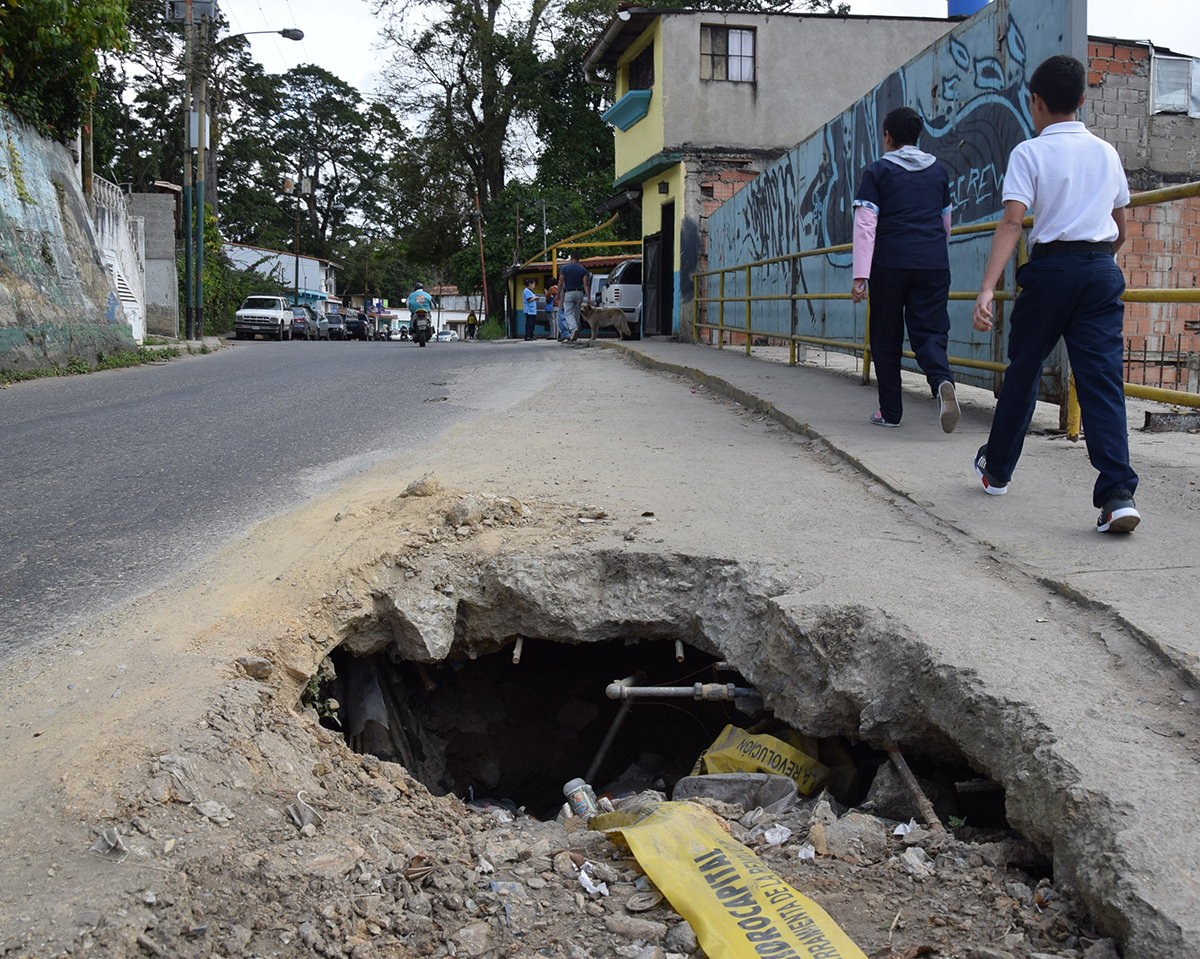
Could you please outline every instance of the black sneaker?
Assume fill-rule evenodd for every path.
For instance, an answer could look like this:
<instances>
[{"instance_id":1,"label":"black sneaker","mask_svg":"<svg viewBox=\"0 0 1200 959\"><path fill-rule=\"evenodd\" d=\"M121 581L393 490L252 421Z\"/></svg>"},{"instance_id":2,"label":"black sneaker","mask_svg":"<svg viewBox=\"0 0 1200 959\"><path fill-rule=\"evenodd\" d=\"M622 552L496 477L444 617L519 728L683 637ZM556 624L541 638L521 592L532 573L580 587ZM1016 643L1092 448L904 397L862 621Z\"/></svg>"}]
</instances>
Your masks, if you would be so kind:
<instances>
[{"instance_id":1,"label":"black sneaker","mask_svg":"<svg viewBox=\"0 0 1200 959\"><path fill-rule=\"evenodd\" d=\"M1140 514L1136 508L1133 495L1129 490L1119 489L1112 492L1104 504L1097 522L1097 531L1104 533L1122 533L1131 532L1140 522Z\"/></svg>"},{"instance_id":2,"label":"black sneaker","mask_svg":"<svg viewBox=\"0 0 1200 959\"><path fill-rule=\"evenodd\" d=\"M1005 495L1007 491L1007 482L1000 481L987 471L985 454L987 449L986 444L980 447L974 460L975 471L981 480L986 493L990 495Z\"/></svg>"}]
</instances>

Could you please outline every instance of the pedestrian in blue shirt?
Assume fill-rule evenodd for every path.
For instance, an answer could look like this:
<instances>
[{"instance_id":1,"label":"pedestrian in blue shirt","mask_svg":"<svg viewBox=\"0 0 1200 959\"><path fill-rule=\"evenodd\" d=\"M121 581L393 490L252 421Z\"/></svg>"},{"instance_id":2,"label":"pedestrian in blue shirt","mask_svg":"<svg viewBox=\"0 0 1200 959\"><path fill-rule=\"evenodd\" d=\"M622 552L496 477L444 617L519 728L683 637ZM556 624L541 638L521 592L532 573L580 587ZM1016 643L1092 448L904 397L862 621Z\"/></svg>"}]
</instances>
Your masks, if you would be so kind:
<instances>
[{"instance_id":1,"label":"pedestrian in blue shirt","mask_svg":"<svg viewBox=\"0 0 1200 959\"><path fill-rule=\"evenodd\" d=\"M577 339L580 327L580 312L583 304L591 305L591 277L587 269L581 264L578 250L572 250L569 255L569 262L559 269L559 285L563 308L563 315L570 341Z\"/></svg>"},{"instance_id":2,"label":"pedestrian in blue shirt","mask_svg":"<svg viewBox=\"0 0 1200 959\"><path fill-rule=\"evenodd\" d=\"M1126 239L1126 210L1130 197L1125 170L1115 149L1076 120L1086 94L1086 68L1074 57L1056 54L1039 65L1029 81L1030 111L1037 137L1018 144L1010 156L1004 183L1004 214L995 231L982 285L973 309L974 329L992 330L994 290L1022 232L1026 211L1032 211L1031 258L1018 272L1019 291L1009 320L1008 365L997 402L988 442L978 450L973 464L987 494L1004 495L1015 469L1035 407L1044 362L1061 338L1065 341L1080 403L1089 460L1098 473L1093 490L1093 505L1101 510L1096 526L1100 533L1131 532L1141 520L1133 499L1139 478L1130 466L1123 374L1124 277L1113 256Z\"/></svg>"},{"instance_id":3,"label":"pedestrian in blue shirt","mask_svg":"<svg viewBox=\"0 0 1200 959\"><path fill-rule=\"evenodd\" d=\"M852 296L856 304L870 296L870 347L874 361L880 408L870 419L877 426L898 427L902 417L901 358L905 328L913 351L938 403L941 428L948 434L956 428L960 414L946 352L950 323L947 307L950 279L948 248L951 209L948 174L936 158L915 146L925 125L914 109L904 106L890 111L883 122L884 157L865 169L855 200Z\"/></svg>"},{"instance_id":4,"label":"pedestrian in blue shirt","mask_svg":"<svg viewBox=\"0 0 1200 959\"><path fill-rule=\"evenodd\" d=\"M529 341L534 340L534 330L537 318L537 296L532 289L536 282L536 278L531 277L526 279L523 294L525 321L525 331L524 340Z\"/></svg>"}]
</instances>

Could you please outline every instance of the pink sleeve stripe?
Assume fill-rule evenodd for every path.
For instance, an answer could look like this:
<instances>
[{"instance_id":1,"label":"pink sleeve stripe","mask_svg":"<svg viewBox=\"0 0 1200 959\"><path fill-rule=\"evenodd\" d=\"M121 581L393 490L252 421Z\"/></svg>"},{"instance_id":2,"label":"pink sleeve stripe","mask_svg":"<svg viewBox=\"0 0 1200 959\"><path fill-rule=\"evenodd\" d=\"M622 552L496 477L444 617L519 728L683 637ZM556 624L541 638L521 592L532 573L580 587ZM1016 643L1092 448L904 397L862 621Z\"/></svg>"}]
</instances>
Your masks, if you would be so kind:
<instances>
[{"instance_id":1,"label":"pink sleeve stripe","mask_svg":"<svg viewBox=\"0 0 1200 959\"><path fill-rule=\"evenodd\" d=\"M878 214L862 205L855 208L853 239L853 279L869 278L874 249Z\"/></svg>"}]
</instances>

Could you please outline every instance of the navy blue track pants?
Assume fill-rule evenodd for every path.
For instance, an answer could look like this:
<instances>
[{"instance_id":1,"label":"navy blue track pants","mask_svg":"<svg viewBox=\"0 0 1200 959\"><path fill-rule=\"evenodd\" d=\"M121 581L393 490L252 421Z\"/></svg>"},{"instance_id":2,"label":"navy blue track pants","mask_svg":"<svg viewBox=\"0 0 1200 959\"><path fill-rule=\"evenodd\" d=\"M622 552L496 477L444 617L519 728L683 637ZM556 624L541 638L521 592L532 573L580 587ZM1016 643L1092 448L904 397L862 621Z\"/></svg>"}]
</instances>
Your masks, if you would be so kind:
<instances>
[{"instance_id":1,"label":"navy blue track pants","mask_svg":"<svg viewBox=\"0 0 1200 959\"><path fill-rule=\"evenodd\" d=\"M904 336L906 327L910 345L934 395L940 382L953 380L947 359L947 346L950 323L947 307L951 271L941 270L893 268L873 265L869 279L870 321L870 343L875 369L881 414L888 423L900 423L902 416L901 362Z\"/></svg>"},{"instance_id":2,"label":"navy blue track pants","mask_svg":"<svg viewBox=\"0 0 1200 959\"><path fill-rule=\"evenodd\" d=\"M1093 504L1100 508L1115 489L1136 490L1138 478L1130 466L1123 378L1123 305L1119 298L1125 289L1124 278L1112 255L1099 251L1055 252L1033 259L1018 272L1020 290L1011 314L1008 347L1009 366L1005 373L987 445L986 459L989 472L998 480L1009 481L1017 463L1034 410L1044 363L1060 338L1064 339L1076 385L1090 461L1099 472L1093 491Z\"/></svg>"}]
</instances>

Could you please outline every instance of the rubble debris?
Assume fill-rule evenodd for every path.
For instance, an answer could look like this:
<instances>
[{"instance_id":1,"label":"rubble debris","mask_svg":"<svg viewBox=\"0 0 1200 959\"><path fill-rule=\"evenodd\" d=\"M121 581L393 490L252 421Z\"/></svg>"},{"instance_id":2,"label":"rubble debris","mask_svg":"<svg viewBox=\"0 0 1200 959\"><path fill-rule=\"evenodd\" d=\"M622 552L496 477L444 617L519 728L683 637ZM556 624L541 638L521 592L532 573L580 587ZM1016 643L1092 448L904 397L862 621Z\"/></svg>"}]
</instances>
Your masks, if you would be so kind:
<instances>
[{"instance_id":1,"label":"rubble debris","mask_svg":"<svg viewBox=\"0 0 1200 959\"><path fill-rule=\"evenodd\" d=\"M274 670L274 665L265 658L253 656L242 656L237 659L238 664L248 677L265 682L270 678Z\"/></svg>"}]
</instances>

